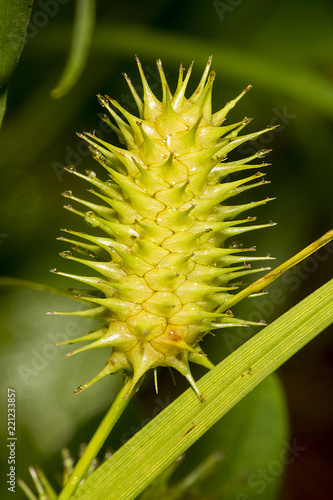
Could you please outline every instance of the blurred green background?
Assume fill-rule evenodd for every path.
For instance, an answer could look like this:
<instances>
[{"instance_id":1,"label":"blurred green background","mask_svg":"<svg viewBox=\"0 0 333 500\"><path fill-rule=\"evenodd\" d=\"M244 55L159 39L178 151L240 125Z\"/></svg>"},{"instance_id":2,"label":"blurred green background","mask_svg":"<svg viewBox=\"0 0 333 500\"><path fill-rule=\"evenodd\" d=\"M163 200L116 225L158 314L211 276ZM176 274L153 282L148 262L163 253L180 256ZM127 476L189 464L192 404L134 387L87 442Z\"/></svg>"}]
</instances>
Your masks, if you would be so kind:
<instances>
[{"instance_id":1,"label":"blurred green background","mask_svg":"<svg viewBox=\"0 0 333 500\"><path fill-rule=\"evenodd\" d=\"M258 130L270 123L280 123L279 128L236 152L240 155L250 155L259 149L274 148L269 157L268 179L272 182L242 199L277 197L275 201L257 211L258 220L279 222L276 227L243 238L244 245L256 245L259 252L276 256L278 265L333 226L332 188L333 184L333 4L328 0L309 1L237 0L216 1L190 0L133 1L113 2L98 0L96 25L88 61L79 82L64 98L53 100L49 93L60 78L68 53L74 10L74 2L39 2L34 3L24 51L10 82L7 110L0 136L1 166L0 244L2 275L46 283L64 290L74 284L48 273L50 268L73 269L57 255L67 247L56 239L61 227L84 228L83 223L74 215L63 210L61 192L72 188L76 195L84 193L86 186L62 170L67 164L74 164L79 171L89 169L100 170L75 132L100 130L106 140L117 143L116 134L102 127L96 93L108 93L131 112L135 110L122 72L127 73L140 93L140 82L133 54L138 54L152 89L160 96L161 92L155 61L160 57L172 90L176 85L179 62L188 67L193 58L195 63L190 86L195 87L209 55L214 54L213 67L217 70L213 104L216 111L249 84L254 86L230 114L230 122L253 116L248 132ZM27 466L39 462L53 480L61 469L59 450L66 445L75 453L80 443L90 438L121 381L117 377L104 380L78 397L72 393L76 386L90 379L107 359L108 352L83 354L67 360L63 358L66 348L54 347L55 342L84 334L94 327L86 320L45 316L46 311L72 309L78 305L65 297L39 291L6 288L1 293L1 407L5 408L7 386L17 389L17 474L28 480ZM291 500L331 499L333 495L331 478L333 434L333 330L324 333L278 371L285 392L291 439L306 448L284 473L274 476L272 498ZM332 277L333 247L332 243L270 287L271 295L241 304L236 312L250 319L271 321ZM135 397L109 445L117 446L186 387L179 376L175 388L167 371L160 370L160 395L153 394L152 376L148 376L140 395ZM248 331L206 339L205 349L215 363L256 331ZM244 415L235 439L249 439L248 421ZM238 499L259 498L254 487ZM231 487L220 498L238 498ZM2 412L2 434L6 434L6 412ZM217 431L203 443L203 450L211 438L213 450ZM1 459L6 470L7 451L2 448ZM281 441L286 432L282 427L277 439ZM280 403L281 419L286 418ZM53 4L53 11L44 6ZM18 491L15 498L23 498ZM200 456L200 446L195 453Z\"/></svg>"}]
</instances>

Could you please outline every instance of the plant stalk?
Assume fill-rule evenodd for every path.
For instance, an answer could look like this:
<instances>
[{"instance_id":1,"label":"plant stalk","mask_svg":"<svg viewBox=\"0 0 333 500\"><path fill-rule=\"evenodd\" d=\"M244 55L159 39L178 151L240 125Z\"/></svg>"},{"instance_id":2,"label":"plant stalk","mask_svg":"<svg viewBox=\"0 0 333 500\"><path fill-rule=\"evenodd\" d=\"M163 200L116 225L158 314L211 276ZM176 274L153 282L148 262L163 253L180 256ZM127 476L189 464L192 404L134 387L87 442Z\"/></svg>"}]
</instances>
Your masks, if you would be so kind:
<instances>
[{"instance_id":1,"label":"plant stalk","mask_svg":"<svg viewBox=\"0 0 333 500\"><path fill-rule=\"evenodd\" d=\"M126 381L116 397L107 413L87 446L87 447L77 463L68 481L59 495L58 500L69 500L75 492L88 470L93 460L96 456L116 423L136 391L138 384L131 388L132 377L129 377Z\"/></svg>"},{"instance_id":2,"label":"plant stalk","mask_svg":"<svg viewBox=\"0 0 333 500\"><path fill-rule=\"evenodd\" d=\"M282 264L271 271L261 278L260 278L224 302L217 310L217 311L222 313L242 300L252 294L261 291L266 286L272 282L285 272L311 255L333 239L333 228L317 240L312 243Z\"/></svg>"}]
</instances>

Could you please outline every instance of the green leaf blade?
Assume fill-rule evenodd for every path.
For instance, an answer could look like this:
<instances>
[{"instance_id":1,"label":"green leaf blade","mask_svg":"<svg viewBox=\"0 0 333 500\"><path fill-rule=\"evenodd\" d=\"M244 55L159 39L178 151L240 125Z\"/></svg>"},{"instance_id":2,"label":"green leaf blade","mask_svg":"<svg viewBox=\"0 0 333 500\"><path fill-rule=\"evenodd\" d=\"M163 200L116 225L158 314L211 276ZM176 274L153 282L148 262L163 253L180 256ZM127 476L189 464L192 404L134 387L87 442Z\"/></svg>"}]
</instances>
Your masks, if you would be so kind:
<instances>
[{"instance_id":1,"label":"green leaf blade","mask_svg":"<svg viewBox=\"0 0 333 500\"><path fill-rule=\"evenodd\" d=\"M73 499L87 500L92 497L97 500L105 499L132 500L155 478L249 392L318 334L333 322L333 280L331 280L244 344L202 378L198 383L198 387L206 399L206 403L200 403L193 391L188 390L169 406L121 448L91 476L85 482L78 490Z\"/></svg>"},{"instance_id":2,"label":"green leaf blade","mask_svg":"<svg viewBox=\"0 0 333 500\"><path fill-rule=\"evenodd\" d=\"M0 0L0 88L7 82L16 66L24 46L33 0Z\"/></svg>"},{"instance_id":3,"label":"green leaf blade","mask_svg":"<svg viewBox=\"0 0 333 500\"><path fill-rule=\"evenodd\" d=\"M9 86L5 85L1 88L0 89L0 127L1 127L6 109L7 98L8 92L8 87Z\"/></svg>"},{"instance_id":4,"label":"green leaf blade","mask_svg":"<svg viewBox=\"0 0 333 500\"><path fill-rule=\"evenodd\" d=\"M8 87L7 83L16 66L24 46L28 24L30 19L31 9L33 0L0 0L0 127L1 127L6 109L7 96L8 92Z\"/></svg>"}]
</instances>

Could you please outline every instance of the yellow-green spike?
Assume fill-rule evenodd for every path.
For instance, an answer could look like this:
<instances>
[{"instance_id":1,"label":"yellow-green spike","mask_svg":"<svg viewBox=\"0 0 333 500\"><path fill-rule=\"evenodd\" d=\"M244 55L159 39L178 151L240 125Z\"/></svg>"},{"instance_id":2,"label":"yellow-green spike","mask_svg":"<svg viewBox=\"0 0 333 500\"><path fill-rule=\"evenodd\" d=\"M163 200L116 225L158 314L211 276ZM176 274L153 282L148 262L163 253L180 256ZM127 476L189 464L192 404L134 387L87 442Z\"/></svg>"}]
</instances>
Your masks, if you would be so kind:
<instances>
[{"instance_id":1,"label":"yellow-green spike","mask_svg":"<svg viewBox=\"0 0 333 500\"><path fill-rule=\"evenodd\" d=\"M166 140L171 136L180 132L184 132L187 130L187 126L174 110L172 106L171 97L169 89L164 92L165 96L163 98L165 105L163 113L156 119L156 123L157 129L162 137L166 139Z\"/></svg>"},{"instance_id":2,"label":"yellow-green spike","mask_svg":"<svg viewBox=\"0 0 333 500\"><path fill-rule=\"evenodd\" d=\"M169 254L168 250L160 247L154 243L148 240L144 239L138 239L135 244L137 248L133 248L133 254L141 258L146 261L150 265L156 265L165 257Z\"/></svg>"},{"instance_id":3,"label":"yellow-green spike","mask_svg":"<svg viewBox=\"0 0 333 500\"><path fill-rule=\"evenodd\" d=\"M182 108L184 104L186 104L185 94L189 80L190 77L192 72L194 61L192 61L187 71L184 81L181 81L179 77L179 79L177 88L176 92L173 97L172 101L173 109L178 112L178 110ZM182 66L181 67L179 75L181 76Z\"/></svg>"},{"instance_id":4,"label":"yellow-green spike","mask_svg":"<svg viewBox=\"0 0 333 500\"><path fill-rule=\"evenodd\" d=\"M87 191L92 193L96 196L103 200L112 207L117 214L121 221L125 224L132 224L136 221L142 218L139 213L135 210L133 208L128 201L123 201L111 199L104 195L91 189Z\"/></svg>"},{"instance_id":5,"label":"yellow-green spike","mask_svg":"<svg viewBox=\"0 0 333 500\"><path fill-rule=\"evenodd\" d=\"M184 204L192 199L191 194L187 192L187 188L189 184L189 180L187 180L179 186L171 189L161 191L155 194L155 198L165 206L163 207L168 207L177 208Z\"/></svg>"},{"instance_id":6,"label":"yellow-green spike","mask_svg":"<svg viewBox=\"0 0 333 500\"><path fill-rule=\"evenodd\" d=\"M185 153L191 150L196 149L196 136L202 117L200 115L196 122L188 127L184 127L184 134L179 137L174 139L170 139L170 146L171 150L175 152L177 156L181 156L185 151Z\"/></svg>"},{"instance_id":7,"label":"yellow-green spike","mask_svg":"<svg viewBox=\"0 0 333 500\"><path fill-rule=\"evenodd\" d=\"M71 230L67 229L61 229L61 231L71 234L86 240L91 241L95 245L99 246L100 248L104 250L111 256L115 248L125 249L127 247L121 244L113 239L102 236L102 237L95 236L84 233Z\"/></svg>"},{"instance_id":8,"label":"yellow-green spike","mask_svg":"<svg viewBox=\"0 0 333 500\"><path fill-rule=\"evenodd\" d=\"M84 179L98 188L107 196L108 196L112 199L122 200L122 196L120 192L119 188L114 182L112 184L100 181L97 177L91 176L86 176L76 171L75 166L71 166L64 169L66 171Z\"/></svg>"},{"instance_id":9,"label":"yellow-green spike","mask_svg":"<svg viewBox=\"0 0 333 500\"><path fill-rule=\"evenodd\" d=\"M140 158L148 165L159 163L168 157L169 151L167 147L163 144L162 140L158 141L150 137L150 136L142 126L141 131L143 138L143 143L140 154Z\"/></svg>"},{"instance_id":10,"label":"yellow-green spike","mask_svg":"<svg viewBox=\"0 0 333 500\"><path fill-rule=\"evenodd\" d=\"M205 367L205 368L210 369L214 368L214 365L203 352L201 355L202 350L200 349L201 352L190 353L189 354L188 360L193 363L195 363Z\"/></svg>"},{"instance_id":11,"label":"yellow-green spike","mask_svg":"<svg viewBox=\"0 0 333 500\"><path fill-rule=\"evenodd\" d=\"M156 216L165 206L159 202L155 199L146 194L144 190L138 186L132 181L128 179L123 175L115 171L112 171L112 176L115 180L128 195L130 198L134 209L138 211L143 217L152 215Z\"/></svg>"},{"instance_id":12,"label":"yellow-green spike","mask_svg":"<svg viewBox=\"0 0 333 500\"><path fill-rule=\"evenodd\" d=\"M162 64L162 62L159 58L156 62L156 63L160 77L163 94L162 101L165 104L168 97L170 100L171 94L168 83L166 79Z\"/></svg>"},{"instance_id":13,"label":"yellow-green spike","mask_svg":"<svg viewBox=\"0 0 333 500\"><path fill-rule=\"evenodd\" d=\"M177 358L170 360L170 365L182 374L188 381L199 398L202 403L206 401L205 400L203 396L200 392L194 380L189 367L188 362L188 357L183 354L181 358L182 359Z\"/></svg>"},{"instance_id":14,"label":"yellow-green spike","mask_svg":"<svg viewBox=\"0 0 333 500\"><path fill-rule=\"evenodd\" d=\"M100 339L106 332L108 327L104 327L81 337L64 341L56 344L57 345L66 345L84 341L88 341Z\"/></svg>"},{"instance_id":15,"label":"yellow-green spike","mask_svg":"<svg viewBox=\"0 0 333 500\"><path fill-rule=\"evenodd\" d=\"M121 148L116 147L89 133L84 133L86 134L81 134L81 138L82 138L92 145L114 164L114 159L118 159L120 163L121 162L124 172L127 171L128 174L133 175L137 175L137 167L133 161L133 157L135 156L136 152L131 149L131 153ZM107 165L104 166L107 168Z\"/></svg>"},{"instance_id":16,"label":"yellow-green spike","mask_svg":"<svg viewBox=\"0 0 333 500\"><path fill-rule=\"evenodd\" d=\"M200 98L201 94L202 93L205 86L206 82L212 62L213 56L209 56L206 66L200 81L196 89L192 95L189 99L189 101L194 102L195 102Z\"/></svg>"},{"instance_id":17,"label":"yellow-green spike","mask_svg":"<svg viewBox=\"0 0 333 500\"><path fill-rule=\"evenodd\" d=\"M278 127L279 126L270 126L265 129L261 131L234 138L229 140L228 144L222 144L221 150L219 152L224 154L225 155L234 149L247 141L256 139L259 136Z\"/></svg>"},{"instance_id":18,"label":"yellow-green spike","mask_svg":"<svg viewBox=\"0 0 333 500\"><path fill-rule=\"evenodd\" d=\"M144 92L143 101L144 101L143 114L144 119L153 121L160 113L162 109L162 105L158 99L155 96L150 88L143 71L141 63L138 57L136 55L136 60L140 75L143 87L143 94Z\"/></svg>"},{"instance_id":19,"label":"yellow-green spike","mask_svg":"<svg viewBox=\"0 0 333 500\"><path fill-rule=\"evenodd\" d=\"M118 125L118 129L124 141L123 143L128 147L128 149L137 148L136 144L133 130L130 125L129 125L123 120L119 116L111 107L109 104L109 99L99 94L97 96L99 101L101 105L105 106L108 111L111 115L117 124Z\"/></svg>"},{"instance_id":20,"label":"yellow-green spike","mask_svg":"<svg viewBox=\"0 0 333 500\"><path fill-rule=\"evenodd\" d=\"M244 118L241 124L240 124L235 128L224 136L226 138L232 138L237 137L240 131L252 121L252 118Z\"/></svg>"},{"instance_id":21,"label":"yellow-green spike","mask_svg":"<svg viewBox=\"0 0 333 500\"><path fill-rule=\"evenodd\" d=\"M136 337L128 332L125 332L123 328L121 332L117 331L117 328L114 328L115 331L110 332L112 333L107 332L91 343L76 349L66 354L65 357L68 357L91 349L105 347L124 347L126 344L126 349L129 350L133 348L137 343ZM90 336L89 340L93 340Z\"/></svg>"},{"instance_id":22,"label":"yellow-green spike","mask_svg":"<svg viewBox=\"0 0 333 500\"><path fill-rule=\"evenodd\" d=\"M74 245L73 250L79 251L82 253L88 253L89 256L95 258L95 257L104 255L105 256L104 252L99 246L86 243L70 239L71 238L60 237L56 237L57 240L73 244ZM84 252L82 250L83 248Z\"/></svg>"},{"instance_id":23,"label":"yellow-green spike","mask_svg":"<svg viewBox=\"0 0 333 500\"><path fill-rule=\"evenodd\" d=\"M88 317L102 322L102 328L94 333L76 338L73 342L87 341L87 345L75 350L72 354L106 346L112 351L107 366L93 379L79 388L79 392L109 374L124 370L129 374L128 392L135 388L146 372L159 366L173 367L185 376L201 400L203 399L190 372L189 362L200 364L208 369L213 366L199 345L205 335L219 328L241 327L258 323L235 318L230 310L222 313L238 288L232 282L267 268L251 269L248 263L272 257L246 256L255 249L225 244L228 239L241 236L243 232L269 227L274 224L253 223L255 217L236 219L240 214L264 204L272 198L241 204L229 204L229 200L240 193L267 184L258 169L268 164L256 165L269 151L263 149L246 158L226 160L227 154L247 141L256 140L260 135L275 129L270 126L261 131L240 135L250 119L223 123L228 113L250 88L246 89L216 113L212 113L212 92L215 72L210 70L212 58L210 57L195 91L190 97L185 97L193 63L185 74L181 64L176 89L172 96L160 59L157 64L162 86L162 102L155 96L147 81L140 60L136 58L143 88L143 97L139 96L128 76L124 75L139 112L139 118L133 115L111 97L98 95L98 99L113 122L104 114L100 116L117 134L124 147L118 147L90 133L78 135L88 143L93 156L110 179L104 183L92 170L83 175L70 166L66 170L87 182L94 188L89 190L99 202L74 196L70 190L63 194L74 203L66 208L83 218L88 226L87 233L67 230L68 238L60 238L82 253L87 253L90 258L75 257L69 252L62 252L62 257L93 269L100 277L65 273L53 269L55 273L91 286L98 291L79 292L75 297L85 304L97 304L98 307L71 312L54 312L50 313ZM231 174L253 169L258 173L233 180L225 178ZM82 212L75 207L77 203L87 207L88 212Z\"/></svg>"},{"instance_id":24,"label":"yellow-green spike","mask_svg":"<svg viewBox=\"0 0 333 500\"><path fill-rule=\"evenodd\" d=\"M171 185L175 185L179 182L185 182L188 178L188 170L186 166L179 159L175 157L175 153L171 152L167 160L157 165L151 166L151 170L157 173Z\"/></svg>"},{"instance_id":25,"label":"yellow-green spike","mask_svg":"<svg viewBox=\"0 0 333 500\"><path fill-rule=\"evenodd\" d=\"M119 265L112 262L101 262L73 257L70 251L66 251L61 253L60 252L60 256L66 259L75 261L83 264L97 271L104 276L112 281L118 278L123 276L125 274Z\"/></svg>"},{"instance_id":26,"label":"yellow-green spike","mask_svg":"<svg viewBox=\"0 0 333 500\"><path fill-rule=\"evenodd\" d=\"M137 229L142 239L147 239L154 243L161 244L165 239L174 233L170 230L152 222L152 220L147 218L137 223Z\"/></svg>"},{"instance_id":27,"label":"yellow-green spike","mask_svg":"<svg viewBox=\"0 0 333 500\"><path fill-rule=\"evenodd\" d=\"M112 364L110 360L103 369L92 379L88 382L84 384L77 387L73 393L78 394L89 387L90 387L96 382L100 380L106 376L115 373L121 369L125 369L130 367L129 366L124 359L123 363Z\"/></svg>"},{"instance_id":28,"label":"yellow-green spike","mask_svg":"<svg viewBox=\"0 0 333 500\"><path fill-rule=\"evenodd\" d=\"M143 167L137 163L137 167L141 175L137 179L137 184L143 189L150 195L153 196L156 192L166 188L170 185L158 174L148 169Z\"/></svg>"},{"instance_id":29,"label":"yellow-green spike","mask_svg":"<svg viewBox=\"0 0 333 500\"><path fill-rule=\"evenodd\" d=\"M186 120L187 124L193 124L197 121L199 117L203 115L206 101L207 97L211 92L212 86L215 79L215 72L212 71L208 77L208 80L206 84L198 93L197 98L192 105L186 112L186 119L184 113L182 118Z\"/></svg>"},{"instance_id":30,"label":"yellow-green spike","mask_svg":"<svg viewBox=\"0 0 333 500\"><path fill-rule=\"evenodd\" d=\"M190 215L195 206L191 204L191 206L184 210L179 209L175 208L169 208L165 210L158 215L158 221L159 225L178 231L183 230L189 230L193 225L195 219Z\"/></svg>"},{"instance_id":31,"label":"yellow-green spike","mask_svg":"<svg viewBox=\"0 0 333 500\"><path fill-rule=\"evenodd\" d=\"M55 268L54 268L49 271L51 272L58 275L74 279L83 283L87 285L93 286L95 288L101 291L107 296L111 296L116 292L112 292L110 286L107 281L104 281L97 277L93 277L79 276L67 273L64 273L59 271Z\"/></svg>"},{"instance_id":32,"label":"yellow-green spike","mask_svg":"<svg viewBox=\"0 0 333 500\"><path fill-rule=\"evenodd\" d=\"M130 79L126 73L123 73L123 75L129 87L132 94L137 105L140 117L141 118L143 118L143 103L141 99L138 95Z\"/></svg>"},{"instance_id":33,"label":"yellow-green spike","mask_svg":"<svg viewBox=\"0 0 333 500\"><path fill-rule=\"evenodd\" d=\"M236 98L230 101L218 112L213 114L212 119L212 124L216 126L219 126L225 119L230 110L234 107L237 103L252 87L252 85L248 85Z\"/></svg>"},{"instance_id":34,"label":"yellow-green spike","mask_svg":"<svg viewBox=\"0 0 333 500\"><path fill-rule=\"evenodd\" d=\"M135 275L141 277L143 277L145 273L149 272L153 267L140 257L131 253L127 253L115 248L114 250L117 255L121 258L123 262L122 267L127 274L128 275Z\"/></svg>"},{"instance_id":35,"label":"yellow-green spike","mask_svg":"<svg viewBox=\"0 0 333 500\"><path fill-rule=\"evenodd\" d=\"M105 97L115 108L119 110L128 121L129 125L125 126L128 131L127 126L131 132L131 136L133 137L134 143L131 143L131 139L129 136L129 140L131 147L128 147L128 149L138 149L140 145L142 145L143 140L139 124L143 122L130 113L124 108L114 99L113 99L107 95Z\"/></svg>"},{"instance_id":36,"label":"yellow-green spike","mask_svg":"<svg viewBox=\"0 0 333 500\"><path fill-rule=\"evenodd\" d=\"M72 191L66 191L61 194L66 198L68 198L81 204L89 208L108 220L114 220L115 218L115 211L107 207L86 201L81 199L74 196L73 197Z\"/></svg>"},{"instance_id":37,"label":"yellow-green spike","mask_svg":"<svg viewBox=\"0 0 333 500\"><path fill-rule=\"evenodd\" d=\"M107 309L105 307L101 306L100 307L89 309L78 311L69 312L63 311L51 311L46 313L46 314L51 315L74 316L89 318L104 322L107 321L108 317Z\"/></svg>"},{"instance_id":38,"label":"yellow-green spike","mask_svg":"<svg viewBox=\"0 0 333 500\"><path fill-rule=\"evenodd\" d=\"M244 270L242 271L234 272L235 271L230 272L227 277L225 274L221 274L218 278L218 282L222 285L229 282L230 280L234 280L247 275L265 271L272 269L269 267L264 267L257 269L249 269L248 265L244 266Z\"/></svg>"}]
</instances>

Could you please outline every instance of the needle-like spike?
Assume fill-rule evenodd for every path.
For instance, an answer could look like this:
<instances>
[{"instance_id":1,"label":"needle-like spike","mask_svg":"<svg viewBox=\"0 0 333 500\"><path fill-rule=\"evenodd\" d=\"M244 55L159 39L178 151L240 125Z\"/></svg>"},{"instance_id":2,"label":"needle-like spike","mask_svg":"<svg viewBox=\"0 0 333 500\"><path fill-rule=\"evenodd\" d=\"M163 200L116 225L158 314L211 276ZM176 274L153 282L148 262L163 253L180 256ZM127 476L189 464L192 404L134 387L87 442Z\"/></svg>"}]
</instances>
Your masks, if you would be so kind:
<instances>
[{"instance_id":1,"label":"needle-like spike","mask_svg":"<svg viewBox=\"0 0 333 500\"><path fill-rule=\"evenodd\" d=\"M185 98L185 94L187 87L192 71L194 63L194 61L192 61L187 71L184 81L180 84L179 83L176 92L173 97L172 102L173 108L178 111L178 109L181 109L186 101Z\"/></svg>"},{"instance_id":2,"label":"needle-like spike","mask_svg":"<svg viewBox=\"0 0 333 500\"><path fill-rule=\"evenodd\" d=\"M141 118L143 118L143 103L141 99L138 95L130 79L126 73L123 73L123 75L129 87L133 97L137 105L140 117Z\"/></svg>"}]
</instances>

